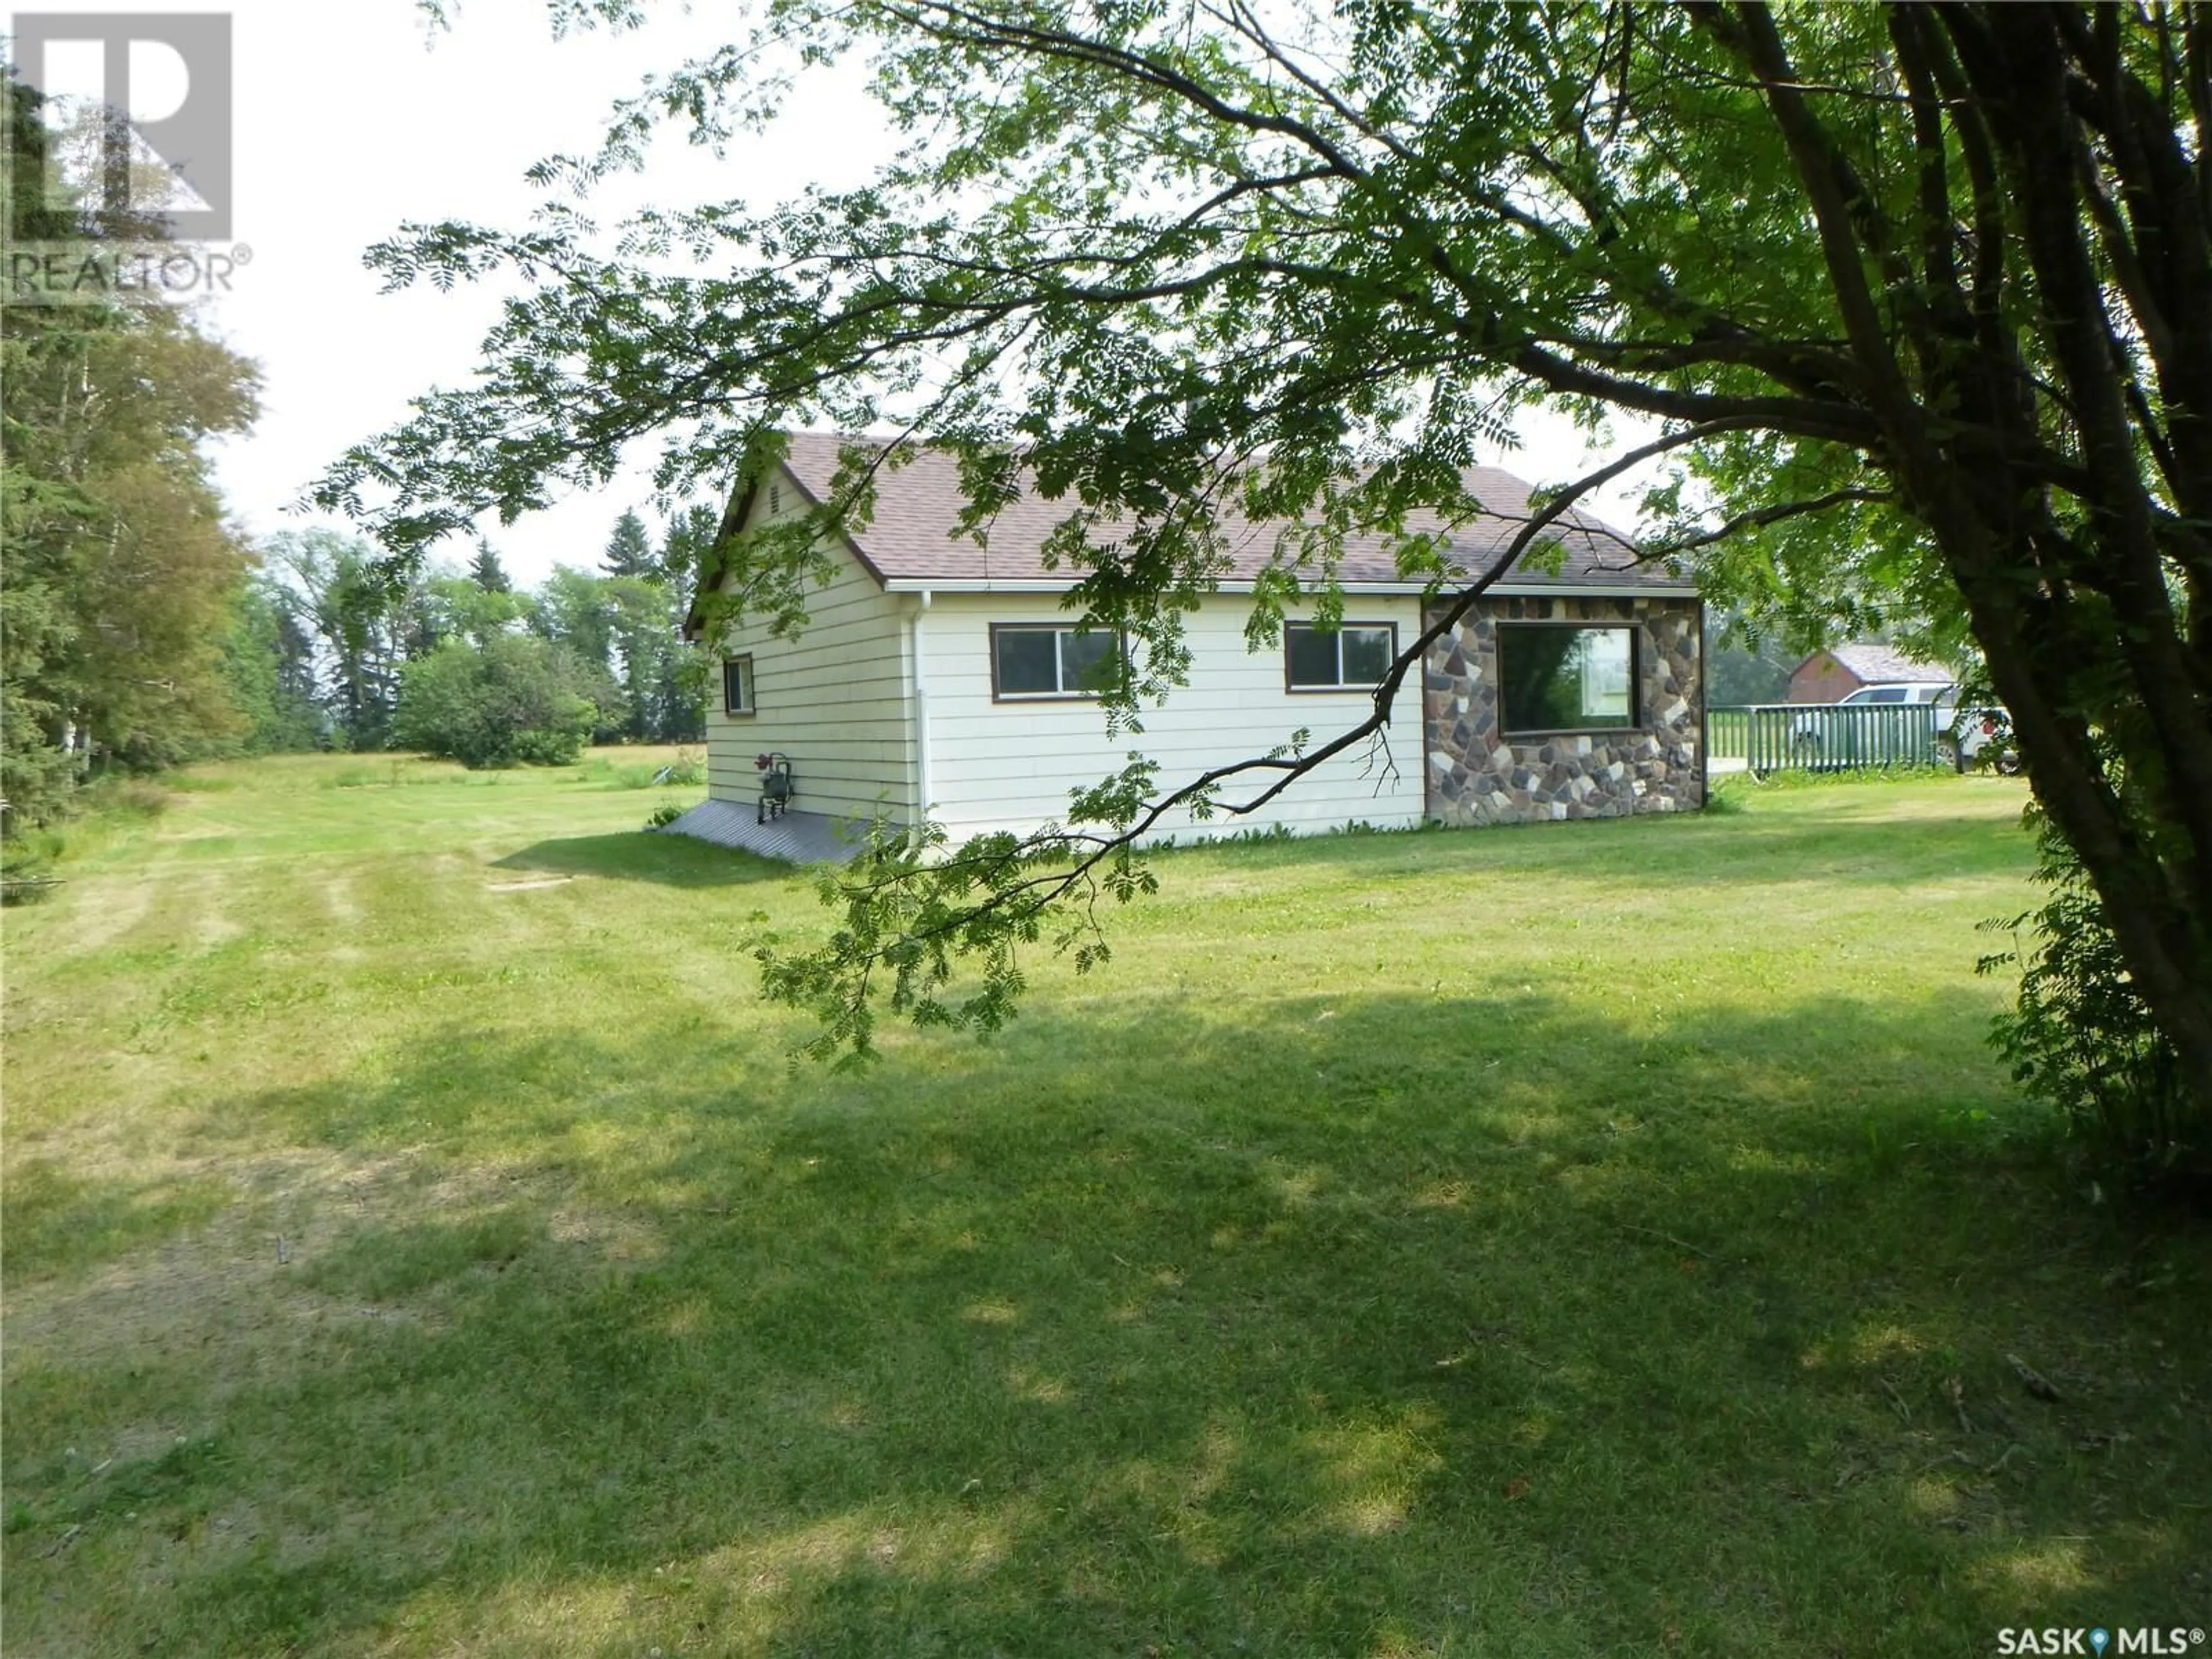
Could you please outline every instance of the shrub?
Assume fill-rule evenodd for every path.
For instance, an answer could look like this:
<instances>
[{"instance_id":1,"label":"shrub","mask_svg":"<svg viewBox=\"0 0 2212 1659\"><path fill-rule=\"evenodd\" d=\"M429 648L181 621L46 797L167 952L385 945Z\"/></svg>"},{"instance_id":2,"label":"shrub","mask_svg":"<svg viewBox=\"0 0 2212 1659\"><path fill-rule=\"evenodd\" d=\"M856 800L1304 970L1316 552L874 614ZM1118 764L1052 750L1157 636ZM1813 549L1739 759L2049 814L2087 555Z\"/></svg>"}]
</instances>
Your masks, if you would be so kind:
<instances>
[{"instance_id":1,"label":"shrub","mask_svg":"<svg viewBox=\"0 0 2212 1659\"><path fill-rule=\"evenodd\" d=\"M41 721L52 707L25 697L13 682L0 682L0 798L8 803L4 818L0 818L0 833L12 834L63 819L70 813L72 795L81 778L80 757L58 748L49 741Z\"/></svg>"},{"instance_id":2,"label":"shrub","mask_svg":"<svg viewBox=\"0 0 2212 1659\"><path fill-rule=\"evenodd\" d=\"M2027 1092L2056 1107L2093 1162L2127 1180L2143 1184L2175 1185L2212 1182L2212 1127L2201 1121L2185 1089L2180 1058L2135 989L2102 906L2074 851L2038 810L2030 808L2039 850L2033 878L2051 891L2043 905L2017 916L1991 920L1984 928L2014 934L2014 947L1982 958L1976 966L1984 975L2016 963L2022 970L2015 1008L1995 1019L1990 1039Z\"/></svg>"},{"instance_id":3,"label":"shrub","mask_svg":"<svg viewBox=\"0 0 2212 1659\"><path fill-rule=\"evenodd\" d=\"M394 742L434 756L450 757L473 769L517 764L564 765L576 762L599 720L598 706L588 693L589 673L567 650L533 635L496 635L479 645L453 639L404 668L393 727Z\"/></svg>"},{"instance_id":4,"label":"shrub","mask_svg":"<svg viewBox=\"0 0 2212 1659\"><path fill-rule=\"evenodd\" d=\"M667 802L655 807L649 815L645 827L649 830L658 830L680 818L690 809L687 805L674 802Z\"/></svg>"},{"instance_id":5,"label":"shrub","mask_svg":"<svg viewBox=\"0 0 2212 1659\"><path fill-rule=\"evenodd\" d=\"M64 836L58 829L30 828L0 840L0 902L11 904L31 902L45 896L56 879L52 873L65 847Z\"/></svg>"},{"instance_id":6,"label":"shrub","mask_svg":"<svg viewBox=\"0 0 2212 1659\"><path fill-rule=\"evenodd\" d=\"M707 769L702 756L695 750L680 749L672 762L656 766L648 762L619 766L602 757L589 762L578 781L599 783L610 789L627 790L670 787L698 787L707 782Z\"/></svg>"},{"instance_id":7,"label":"shrub","mask_svg":"<svg viewBox=\"0 0 2212 1659\"><path fill-rule=\"evenodd\" d=\"M78 789L59 804L56 817L43 824L15 824L12 811L7 815L8 832L0 836L0 902L21 903L43 897L63 879L54 872L66 857L78 857L120 833L151 822L169 806L172 790L163 783L146 778L110 775Z\"/></svg>"},{"instance_id":8,"label":"shrub","mask_svg":"<svg viewBox=\"0 0 2212 1659\"><path fill-rule=\"evenodd\" d=\"M679 749L674 760L654 773L653 781L658 785L678 786L699 786L707 781L707 768L702 756L696 750Z\"/></svg>"},{"instance_id":9,"label":"shrub","mask_svg":"<svg viewBox=\"0 0 2212 1659\"><path fill-rule=\"evenodd\" d=\"M151 779L123 775L111 775L95 781L81 792L82 806L88 811L123 818L148 820L157 817L168 807L171 791L167 785Z\"/></svg>"}]
</instances>

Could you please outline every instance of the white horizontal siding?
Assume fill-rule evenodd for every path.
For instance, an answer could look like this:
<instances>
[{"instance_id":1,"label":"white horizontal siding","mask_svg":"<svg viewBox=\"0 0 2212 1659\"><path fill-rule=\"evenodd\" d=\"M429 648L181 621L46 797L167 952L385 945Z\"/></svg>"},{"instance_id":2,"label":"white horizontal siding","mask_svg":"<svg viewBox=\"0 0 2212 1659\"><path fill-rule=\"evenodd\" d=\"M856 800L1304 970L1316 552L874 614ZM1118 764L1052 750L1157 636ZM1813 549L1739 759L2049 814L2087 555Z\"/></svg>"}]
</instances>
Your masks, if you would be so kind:
<instances>
[{"instance_id":1,"label":"white horizontal siding","mask_svg":"<svg viewBox=\"0 0 2212 1659\"><path fill-rule=\"evenodd\" d=\"M1100 708L1090 701L993 701L989 629L993 622L1068 623L1053 596L937 595L925 624L923 653L928 692L931 812L957 838L996 829L1022 830L1066 816L1071 788L1092 783L1120 768L1133 750L1160 763L1160 786L1170 789L1214 767L1266 753L1305 727L1317 745L1363 719L1370 705L1366 692L1288 693L1281 645L1250 653L1242 634L1249 605L1238 597L1213 597L1187 621L1192 682L1142 715L1145 731L1108 737ZM1256 814L1198 823L1179 813L1162 828L1180 841L1276 826L1309 833L1362 822L1384 827L1417 824L1423 817L1421 685L1417 675L1401 690L1390 734L1395 777L1367 766L1364 747L1326 763ZM1347 621L1396 623L1401 648L1419 630L1418 600L1395 596L1350 601ZM1224 793L1224 799L1240 799L1266 787L1264 779Z\"/></svg>"},{"instance_id":2,"label":"white horizontal siding","mask_svg":"<svg viewBox=\"0 0 2212 1659\"><path fill-rule=\"evenodd\" d=\"M810 598L808 624L796 641L774 639L763 624L747 620L727 632L722 654L753 658L756 714L733 716L722 712L719 660L708 723L709 797L750 805L758 799L760 779L754 757L763 751L781 750L789 757L795 782L794 806L837 817L861 817L882 810L901 823L911 818L913 745L907 705L911 672L904 614L914 602L887 595L848 553L840 550L837 575Z\"/></svg>"}]
</instances>

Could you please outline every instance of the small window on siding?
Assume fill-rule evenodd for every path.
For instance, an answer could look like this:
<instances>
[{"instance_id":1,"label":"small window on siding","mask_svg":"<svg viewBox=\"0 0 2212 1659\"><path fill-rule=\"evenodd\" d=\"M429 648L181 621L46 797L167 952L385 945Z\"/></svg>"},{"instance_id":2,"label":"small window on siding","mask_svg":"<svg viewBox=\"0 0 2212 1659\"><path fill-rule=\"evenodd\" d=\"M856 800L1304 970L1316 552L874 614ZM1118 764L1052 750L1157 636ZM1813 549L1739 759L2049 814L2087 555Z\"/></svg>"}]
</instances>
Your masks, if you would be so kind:
<instances>
[{"instance_id":1,"label":"small window on siding","mask_svg":"<svg viewBox=\"0 0 2212 1659\"><path fill-rule=\"evenodd\" d=\"M768 490L769 506L769 516L773 518L781 516L782 510L782 499L780 483L771 483Z\"/></svg>"},{"instance_id":2,"label":"small window on siding","mask_svg":"<svg viewBox=\"0 0 2212 1659\"><path fill-rule=\"evenodd\" d=\"M1368 689L1378 684L1397 655L1395 624L1347 623L1332 631L1309 623L1291 623L1285 624L1285 684L1292 691Z\"/></svg>"},{"instance_id":3,"label":"small window on siding","mask_svg":"<svg viewBox=\"0 0 2212 1659\"><path fill-rule=\"evenodd\" d=\"M723 664L724 713L735 715L749 715L756 713L753 660L750 655L726 658Z\"/></svg>"},{"instance_id":4,"label":"small window on siding","mask_svg":"<svg viewBox=\"0 0 2212 1659\"><path fill-rule=\"evenodd\" d=\"M1103 631L1080 633L1074 629L1047 624L993 624L991 631L994 696L1001 700L1097 696L1110 680L1119 635Z\"/></svg>"},{"instance_id":5,"label":"small window on siding","mask_svg":"<svg viewBox=\"0 0 2212 1659\"><path fill-rule=\"evenodd\" d=\"M1498 640L1504 727L1509 733L1635 727L1635 629L1629 627L1582 628L1545 624L1499 624Z\"/></svg>"}]
</instances>

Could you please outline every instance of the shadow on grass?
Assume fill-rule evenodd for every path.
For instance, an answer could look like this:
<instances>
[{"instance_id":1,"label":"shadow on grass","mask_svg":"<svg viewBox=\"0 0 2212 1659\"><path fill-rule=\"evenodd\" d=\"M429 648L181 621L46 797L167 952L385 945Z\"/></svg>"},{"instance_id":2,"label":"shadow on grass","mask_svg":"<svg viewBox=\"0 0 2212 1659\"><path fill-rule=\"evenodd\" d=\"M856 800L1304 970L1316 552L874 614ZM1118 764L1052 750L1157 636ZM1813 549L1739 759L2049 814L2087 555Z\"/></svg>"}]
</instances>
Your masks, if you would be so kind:
<instances>
[{"instance_id":1,"label":"shadow on grass","mask_svg":"<svg viewBox=\"0 0 2212 1659\"><path fill-rule=\"evenodd\" d=\"M98 1372L26 1359L10 1387L10 1489L39 1539L69 1516L82 1555L162 1537L168 1589L131 1602L118 1632L208 1650L921 1652L1979 1652L2008 1625L2203 1622L2212 1518L2185 1500L2212 1488L2200 1307L2212 1250L2202 1233L2144 1237L2064 1208L2044 1164L1974 1113L2001 1103L1987 1064L1940 1062L1954 1020L1942 1000L1778 1008L1657 1036L1534 995L1484 1000L1350 994L1267 1000L1226 1019L1134 997L1023 1024L994 1049L912 1045L857 1085L803 1071L694 1024L604 1042L451 1029L349 1087L264 1093L218 1124L419 1163L413 1186L352 1212L267 1291L294 1348L250 1330L230 1349L146 1347ZM201 1425L177 1469L125 1463L117 1499L64 1477L50 1449L93 1444L147 1397ZM15 1571L10 1636L35 1643L59 1569L33 1558ZM2058 1405L2021 1391L2013 1354L2059 1384ZM57 1322L109 1318L101 1285ZM251 1543L214 1523L255 1516Z\"/></svg>"},{"instance_id":2,"label":"shadow on grass","mask_svg":"<svg viewBox=\"0 0 2212 1659\"><path fill-rule=\"evenodd\" d=\"M686 836L654 835L638 831L541 841L494 861L493 868L647 881L687 888L715 888L793 878L792 866Z\"/></svg>"},{"instance_id":3,"label":"shadow on grass","mask_svg":"<svg viewBox=\"0 0 2212 1659\"><path fill-rule=\"evenodd\" d=\"M1912 818L1909 836L1881 814L1881 792L1867 790L1869 817L1808 818L1789 810L1797 801L1821 804L1814 791L1800 789L1746 810L1708 814L1651 815L1620 820L1297 837L1259 837L1224 846L1200 843L1155 849L1156 858L1218 861L1245 876L1328 865L1371 878L1431 878L1439 868L1488 867L1500 875L1551 880L1563 876L1632 884L1656 895L1684 890L1846 883L1891 887L2018 872L2029 862L2027 839L1994 836L1984 817ZM712 887L793 877L791 866L688 837L653 836L640 832L545 840L496 861L499 868L653 881L684 887Z\"/></svg>"},{"instance_id":4,"label":"shadow on grass","mask_svg":"<svg viewBox=\"0 0 2212 1659\"><path fill-rule=\"evenodd\" d=\"M106 1260L213 1218L222 1212L231 1196L224 1184L210 1180L169 1180L152 1184L88 1180L49 1158L33 1158L10 1165L6 1178L7 1244L0 1275L10 1285L83 1262Z\"/></svg>"},{"instance_id":5,"label":"shadow on grass","mask_svg":"<svg viewBox=\"0 0 2212 1659\"><path fill-rule=\"evenodd\" d=\"M2027 836L1993 835L1985 817L1911 818L1908 832L1880 814L1881 792L1865 788L1870 816L1809 817L1799 805L1822 805L1814 791L1801 790L1734 811L1642 816L1623 819L1346 834L1316 837L1259 837L1220 849L1196 843L1166 851L1170 859L1232 859L1240 875L1328 865L1377 877L1432 878L1441 868L1477 869L1542 881L1567 877L1632 883L1648 894L1832 883L1889 887L2020 872L2031 861Z\"/></svg>"}]
</instances>

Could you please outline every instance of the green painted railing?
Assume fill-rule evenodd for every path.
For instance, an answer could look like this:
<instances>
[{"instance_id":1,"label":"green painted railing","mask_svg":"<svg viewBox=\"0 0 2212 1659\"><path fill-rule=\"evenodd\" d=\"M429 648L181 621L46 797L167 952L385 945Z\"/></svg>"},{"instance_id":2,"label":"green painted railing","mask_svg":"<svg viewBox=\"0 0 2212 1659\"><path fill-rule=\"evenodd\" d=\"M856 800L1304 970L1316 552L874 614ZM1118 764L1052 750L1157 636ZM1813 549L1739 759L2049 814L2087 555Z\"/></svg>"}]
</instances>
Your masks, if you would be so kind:
<instances>
[{"instance_id":1,"label":"green painted railing","mask_svg":"<svg viewBox=\"0 0 2212 1659\"><path fill-rule=\"evenodd\" d=\"M1788 769L1840 770L1936 764L1938 739L1948 738L1949 712L1932 705L1868 704L1845 705L1779 704L1712 708L1708 714L1707 740L1712 758L1743 760L1754 774Z\"/></svg>"},{"instance_id":2,"label":"green painted railing","mask_svg":"<svg viewBox=\"0 0 2212 1659\"><path fill-rule=\"evenodd\" d=\"M1746 707L1724 707L1708 709L1706 736L1709 753L1713 758L1747 760L1749 726L1749 708Z\"/></svg>"}]
</instances>

